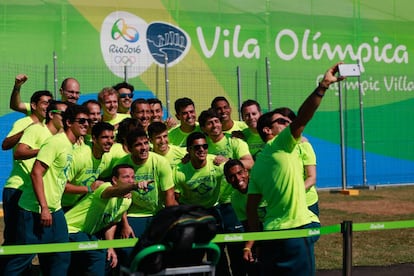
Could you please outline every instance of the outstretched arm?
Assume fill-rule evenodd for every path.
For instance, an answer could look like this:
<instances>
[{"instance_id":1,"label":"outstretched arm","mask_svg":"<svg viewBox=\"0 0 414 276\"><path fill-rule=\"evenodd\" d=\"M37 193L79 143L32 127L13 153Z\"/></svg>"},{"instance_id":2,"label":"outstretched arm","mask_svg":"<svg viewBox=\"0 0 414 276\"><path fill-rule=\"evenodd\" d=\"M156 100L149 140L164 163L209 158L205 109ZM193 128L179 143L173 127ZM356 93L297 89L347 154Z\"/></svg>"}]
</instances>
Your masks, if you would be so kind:
<instances>
[{"instance_id":1,"label":"outstretched arm","mask_svg":"<svg viewBox=\"0 0 414 276\"><path fill-rule=\"evenodd\" d=\"M331 84L342 80L345 78L340 76L334 76L338 71L338 65L342 63L342 62L336 64L332 67L327 70L322 80L319 84L317 88L307 98L303 103L299 109L297 117L291 124L290 127L292 136L296 138L300 137L303 132L305 127L312 117L319 106L324 95L327 90Z\"/></svg>"}]
</instances>

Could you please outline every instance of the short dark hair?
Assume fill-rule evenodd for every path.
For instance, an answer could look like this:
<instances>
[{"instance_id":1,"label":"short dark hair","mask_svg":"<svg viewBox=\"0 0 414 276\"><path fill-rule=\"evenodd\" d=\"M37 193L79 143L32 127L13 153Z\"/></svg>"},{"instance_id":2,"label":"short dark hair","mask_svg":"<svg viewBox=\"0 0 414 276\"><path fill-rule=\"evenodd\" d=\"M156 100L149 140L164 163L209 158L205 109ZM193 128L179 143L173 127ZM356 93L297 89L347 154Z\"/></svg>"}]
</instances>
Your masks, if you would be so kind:
<instances>
[{"instance_id":1,"label":"short dark hair","mask_svg":"<svg viewBox=\"0 0 414 276\"><path fill-rule=\"evenodd\" d=\"M259 112L261 112L261 108L260 104L255 100L249 99L245 101L244 101L241 106L240 108L240 112L243 116L243 109L249 106L254 105L256 106Z\"/></svg>"},{"instance_id":2,"label":"short dark hair","mask_svg":"<svg viewBox=\"0 0 414 276\"><path fill-rule=\"evenodd\" d=\"M126 82L123 82L119 83L113 86L113 88L117 91L118 91L123 88L129 89L131 92L132 94L134 91L134 87L133 85Z\"/></svg>"},{"instance_id":3,"label":"short dark hair","mask_svg":"<svg viewBox=\"0 0 414 276\"><path fill-rule=\"evenodd\" d=\"M119 170L125 168L129 168L133 170L134 170L134 167L132 165L128 164L119 164L115 166L114 166L112 170L112 176L119 177Z\"/></svg>"},{"instance_id":4,"label":"short dark hair","mask_svg":"<svg viewBox=\"0 0 414 276\"><path fill-rule=\"evenodd\" d=\"M141 127L138 127L129 132L128 133L126 137L126 143L128 148L132 148L133 144L135 143L138 137L144 137L148 138L146 131Z\"/></svg>"},{"instance_id":5,"label":"short dark hair","mask_svg":"<svg viewBox=\"0 0 414 276\"><path fill-rule=\"evenodd\" d=\"M201 112L198 118L198 120L200 127L204 127L208 119L216 117L215 118L221 119L217 113L214 108L210 108Z\"/></svg>"},{"instance_id":6,"label":"short dark hair","mask_svg":"<svg viewBox=\"0 0 414 276\"><path fill-rule=\"evenodd\" d=\"M223 96L218 96L214 98L211 103L211 108L214 108L215 110L215 104L216 106L217 102L221 101L225 101L228 105L230 105L229 101Z\"/></svg>"},{"instance_id":7,"label":"short dark hair","mask_svg":"<svg viewBox=\"0 0 414 276\"><path fill-rule=\"evenodd\" d=\"M91 135L92 133L92 137L98 138L101 133L106 130L113 131L115 130L114 126L109 123L105 122L97 122L92 128Z\"/></svg>"},{"instance_id":8,"label":"short dark hair","mask_svg":"<svg viewBox=\"0 0 414 276\"><path fill-rule=\"evenodd\" d=\"M187 97L182 97L184 98L180 98L175 101L175 108L176 114L179 114L181 110L182 109L190 105L191 105L195 106L194 101Z\"/></svg>"},{"instance_id":9,"label":"short dark hair","mask_svg":"<svg viewBox=\"0 0 414 276\"><path fill-rule=\"evenodd\" d=\"M49 114L51 111L57 110L57 105L61 105L60 104L68 106L67 105L65 102L53 100L50 100L47 108L46 113L45 123L48 123L51 119L50 115ZM62 119L63 117L63 112L64 114L63 110L60 114L62 115ZM54 111L56 112L58 111Z\"/></svg>"},{"instance_id":10,"label":"short dark hair","mask_svg":"<svg viewBox=\"0 0 414 276\"><path fill-rule=\"evenodd\" d=\"M294 111L291 109L287 107L281 107L273 110L273 114L280 114L284 116L285 117L287 117L292 121L296 119L296 115Z\"/></svg>"},{"instance_id":11,"label":"short dark hair","mask_svg":"<svg viewBox=\"0 0 414 276\"><path fill-rule=\"evenodd\" d=\"M134 118L125 118L119 123L116 138L116 142L124 144L127 134L132 130L139 127L142 127L140 122L138 119Z\"/></svg>"},{"instance_id":12,"label":"short dark hair","mask_svg":"<svg viewBox=\"0 0 414 276\"><path fill-rule=\"evenodd\" d=\"M64 130L67 130L68 128L67 121L74 122L74 119L75 121L77 115L82 113L86 115L90 114L89 113L89 111L85 106L74 104L69 104L66 110L63 114L63 118Z\"/></svg>"},{"instance_id":13,"label":"short dark hair","mask_svg":"<svg viewBox=\"0 0 414 276\"><path fill-rule=\"evenodd\" d=\"M260 116L257 122L257 126L256 127L259 134L262 140L262 141L266 142L266 135L263 130L265 126L266 127L271 127L272 117L274 113L275 112L271 111L266 113L265 113Z\"/></svg>"},{"instance_id":14,"label":"short dark hair","mask_svg":"<svg viewBox=\"0 0 414 276\"><path fill-rule=\"evenodd\" d=\"M162 103L161 100L160 100L157 98L150 98L146 101L151 105L152 104L160 104L161 108L162 107Z\"/></svg>"},{"instance_id":15,"label":"short dark hair","mask_svg":"<svg viewBox=\"0 0 414 276\"><path fill-rule=\"evenodd\" d=\"M91 104L95 104L99 106L101 110L102 106L101 103L98 101L94 99L90 99L86 101L81 104L81 105L87 107L88 109L88 105Z\"/></svg>"},{"instance_id":16,"label":"short dark hair","mask_svg":"<svg viewBox=\"0 0 414 276\"><path fill-rule=\"evenodd\" d=\"M53 96L50 91L46 90L41 90L34 92L31 97L30 102L30 103L34 103L37 104L42 96L46 96L51 97L52 100L53 98ZM33 111L32 107L31 110Z\"/></svg>"},{"instance_id":17,"label":"short dark hair","mask_svg":"<svg viewBox=\"0 0 414 276\"><path fill-rule=\"evenodd\" d=\"M131 107L131 113L135 113L136 109L137 109L136 105L139 104L149 104L148 100L147 100L143 98L140 98L136 99L132 102Z\"/></svg>"},{"instance_id":18,"label":"short dark hair","mask_svg":"<svg viewBox=\"0 0 414 276\"><path fill-rule=\"evenodd\" d=\"M148 131L148 135L151 139L154 136L164 132L168 130L167 125L162 122L155 121L157 122L153 122L148 126L147 133Z\"/></svg>"},{"instance_id":19,"label":"short dark hair","mask_svg":"<svg viewBox=\"0 0 414 276\"><path fill-rule=\"evenodd\" d=\"M235 166L238 165L242 167L243 168L245 168L242 162L238 159L229 159L224 165L223 171L226 177L227 177L228 174L230 169Z\"/></svg>"},{"instance_id":20,"label":"short dark hair","mask_svg":"<svg viewBox=\"0 0 414 276\"><path fill-rule=\"evenodd\" d=\"M186 146L187 148L191 147L194 140L203 139L207 140L206 139L206 135L204 133L200 132L194 132L190 134L189 134L186 140Z\"/></svg>"},{"instance_id":21,"label":"short dark hair","mask_svg":"<svg viewBox=\"0 0 414 276\"><path fill-rule=\"evenodd\" d=\"M287 107L281 107L275 109L260 116L257 123L257 130L261 138L265 143L266 141L266 135L263 131L264 127L271 127L272 119L273 115L275 114L279 114L290 119L291 121L295 120L296 116L296 115L293 110Z\"/></svg>"}]
</instances>

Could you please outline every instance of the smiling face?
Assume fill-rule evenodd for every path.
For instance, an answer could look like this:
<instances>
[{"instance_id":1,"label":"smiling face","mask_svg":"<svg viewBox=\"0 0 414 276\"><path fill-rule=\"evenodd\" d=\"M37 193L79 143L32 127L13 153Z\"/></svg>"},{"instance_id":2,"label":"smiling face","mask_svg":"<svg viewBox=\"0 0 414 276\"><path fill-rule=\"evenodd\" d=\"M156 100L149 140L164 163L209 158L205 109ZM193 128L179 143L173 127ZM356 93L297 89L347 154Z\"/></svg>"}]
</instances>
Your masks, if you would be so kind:
<instances>
[{"instance_id":1,"label":"smiling face","mask_svg":"<svg viewBox=\"0 0 414 276\"><path fill-rule=\"evenodd\" d=\"M60 89L62 101L67 102L65 101L70 102L76 104L80 96L80 86L78 81L74 79L71 78L66 80L64 86Z\"/></svg>"},{"instance_id":2,"label":"smiling face","mask_svg":"<svg viewBox=\"0 0 414 276\"><path fill-rule=\"evenodd\" d=\"M218 139L222 136L224 135L222 131L222 124L219 118L215 117L211 117L206 120L205 124L202 128L203 132L205 132L210 138L214 140Z\"/></svg>"},{"instance_id":3,"label":"smiling face","mask_svg":"<svg viewBox=\"0 0 414 276\"><path fill-rule=\"evenodd\" d=\"M87 107L89 111L89 118L91 121L90 129L91 128L96 124L96 123L101 121L102 118L101 113L101 109L99 105L95 103L89 103L87 106Z\"/></svg>"},{"instance_id":4,"label":"smiling face","mask_svg":"<svg viewBox=\"0 0 414 276\"><path fill-rule=\"evenodd\" d=\"M159 154L163 155L167 154L169 147L168 135L168 131L167 130L158 134L152 135L152 137L150 139L153 146L153 151Z\"/></svg>"},{"instance_id":5,"label":"smiling face","mask_svg":"<svg viewBox=\"0 0 414 276\"><path fill-rule=\"evenodd\" d=\"M231 121L231 114L232 110L227 101L223 100L220 100L215 103L214 108L218 114L220 118L219 119L223 122Z\"/></svg>"},{"instance_id":6,"label":"smiling face","mask_svg":"<svg viewBox=\"0 0 414 276\"><path fill-rule=\"evenodd\" d=\"M202 138L198 139L193 140L192 144L187 147L187 150L189 154L191 162L193 163L197 163L198 164L206 162L206 160L208 152L208 145L206 141L206 139Z\"/></svg>"},{"instance_id":7,"label":"smiling face","mask_svg":"<svg viewBox=\"0 0 414 276\"><path fill-rule=\"evenodd\" d=\"M106 94L103 98L103 110L104 116L110 118L108 117L114 118L116 115L118 107L118 99L117 94L113 93L114 94Z\"/></svg>"},{"instance_id":8,"label":"smiling face","mask_svg":"<svg viewBox=\"0 0 414 276\"><path fill-rule=\"evenodd\" d=\"M57 130L63 129L63 118L62 113L66 110L67 106L66 104L57 104L56 106L56 110L51 111L51 120L53 125L56 129Z\"/></svg>"},{"instance_id":9,"label":"smiling face","mask_svg":"<svg viewBox=\"0 0 414 276\"><path fill-rule=\"evenodd\" d=\"M248 172L246 169L239 165L235 165L228 169L226 173L226 178L227 182L231 184L235 189L239 190L243 194L247 193L248 183L249 177Z\"/></svg>"},{"instance_id":10,"label":"smiling face","mask_svg":"<svg viewBox=\"0 0 414 276\"><path fill-rule=\"evenodd\" d=\"M161 122L163 118L163 113L162 106L158 103L152 103L154 104L150 104L151 112L151 122L157 122L155 121Z\"/></svg>"},{"instance_id":11,"label":"smiling face","mask_svg":"<svg viewBox=\"0 0 414 276\"><path fill-rule=\"evenodd\" d=\"M49 96L44 95L43 97L42 95L36 103L31 103L32 111L39 119L41 121L45 119L48 106L49 106L49 101L53 99Z\"/></svg>"},{"instance_id":12,"label":"smiling face","mask_svg":"<svg viewBox=\"0 0 414 276\"><path fill-rule=\"evenodd\" d=\"M143 164L148 159L149 155L149 142L148 138L144 136L139 136L141 137L137 137L131 147L127 147L131 154L132 158L132 160L137 164Z\"/></svg>"},{"instance_id":13,"label":"smiling face","mask_svg":"<svg viewBox=\"0 0 414 276\"><path fill-rule=\"evenodd\" d=\"M196 123L196 114L194 105L188 105L185 107L180 109L180 113L176 114L177 119L180 121L182 129L183 128L187 128L191 129L191 128L195 127Z\"/></svg>"},{"instance_id":14,"label":"smiling face","mask_svg":"<svg viewBox=\"0 0 414 276\"><path fill-rule=\"evenodd\" d=\"M257 123L258 120L261 115L261 113L256 105L250 105L245 107L244 107L242 111L242 117L245 122L248 126L249 128L256 131Z\"/></svg>"},{"instance_id":15,"label":"smiling face","mask_svg":"<svg viewBox=\"0 0 414 276\"><path fill-rule=\"evenodd\" d=\"M130 89L126 88L120 88L118 91L120 96L119 101L118 112L123 113L127 113L129 110L131 106L132 101L133 93Z\"/></svg>"},{"instance_id":16,"label":"smiling face","mask_svg":"<svg viewBox=\"0 0 414 276\"><path fill-rule=\"evenodd\" d=\"M76 138L78 138L81 136L85 136L87 133L89 125L89 118L88 114L84 113L79 113L75 118L75 119L69 126Z\"/></svg>"},{"instance_id":17,"label":"smiling face","mask_svg":"<svg viewBox=\"0 0 414 276\"><path fill-rule=\"evenodd\" d=\"M136 103L135 106L135 108L132 114L131 115L132 118L136 118L140 123L145 130L146 130L149 124L150 124L151 116L151 112L150 105L147 103Z\"/></svg>"},{"instance_id":18,"label":"smiling face","mask_svg":"<svg viewBox=\"0 0 414 276\"><path fill-rule=\"evenodd\" d=\"M108 152L109 152L114 142L114 132L111 130L103 130L99 135L98 137L93 137L93 146L95 150L101 154Z\"/></svg>"},{"instance_id":19,"label":"smiling face","mask_svg":"<svg viewBox=\"0 0 414 276\"><path fill-rule=\"evenodd\" d=\"M115 186L117 185L121 187L128 186L129 186L135 183L135 173L133 169L131 168L119 168L118 171L118 176L113 176L112 181Z\"/></svg>"}]
</instances>

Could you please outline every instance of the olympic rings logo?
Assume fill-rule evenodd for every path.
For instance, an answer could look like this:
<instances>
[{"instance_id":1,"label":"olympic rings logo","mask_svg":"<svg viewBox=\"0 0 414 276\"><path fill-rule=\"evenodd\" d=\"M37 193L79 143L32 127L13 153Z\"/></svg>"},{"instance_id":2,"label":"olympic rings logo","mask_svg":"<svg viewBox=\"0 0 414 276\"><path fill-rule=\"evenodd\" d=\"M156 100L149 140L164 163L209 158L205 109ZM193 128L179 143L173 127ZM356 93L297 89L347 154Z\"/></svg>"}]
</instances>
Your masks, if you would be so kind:
<instances>
[{"instance_id":1,"label":"olympic rings logo","mask_svg":"<svg viewBox=\"0 0 414 276\"><path fill-rule=\"evenodd\" d=\"M134 27L128 25L123 18L119 18L121 19L116 20L112 27L111 33L112 39L117 40L121 38L121 37L126 41L132 43L136 42L139 38L139 34L137 29Z\"/></svg>"},{"instance_id":2,"label":"olympic rings logo","mask_svg":"<svg viewBox=\"0 0 414 276\"><path fill-rule=\"evenodd\" d=\"M116 64L131 65L135 63L136 63L136 58L133 56L116 56L115 55L114 60Z\"/></svg>"}]
</instances>

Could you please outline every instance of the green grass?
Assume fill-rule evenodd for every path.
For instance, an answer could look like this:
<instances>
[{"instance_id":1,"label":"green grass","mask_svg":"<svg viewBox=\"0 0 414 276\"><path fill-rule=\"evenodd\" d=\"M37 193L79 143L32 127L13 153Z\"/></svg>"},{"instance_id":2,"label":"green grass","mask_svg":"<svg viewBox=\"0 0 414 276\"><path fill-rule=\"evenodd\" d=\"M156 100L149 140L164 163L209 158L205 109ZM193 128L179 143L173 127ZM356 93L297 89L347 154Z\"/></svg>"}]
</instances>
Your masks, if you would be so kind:
<instances>
[{"instance_id":1,"label":"green grass","mask_svg":"<svg viewBox=\"0 0 414 276\"><path fill-rule=\"evenodd\" d=\"M397 187L391 187L381 188L374 190L361 190L359 196L351 196L334 193L327 191L319 191L320 217L322 225L330 225L339 224L343 221L350 220L354 223L409 220L414 220L414 186L401 186ZM383 230L353 232L352 254L353 266L382 266L405 263L414 263L414 228L405 228L407 229ZM338 269L342 268L342 234L322 235L315 246L316 265L317 269Z\"/></svg>"}]
</instances>

